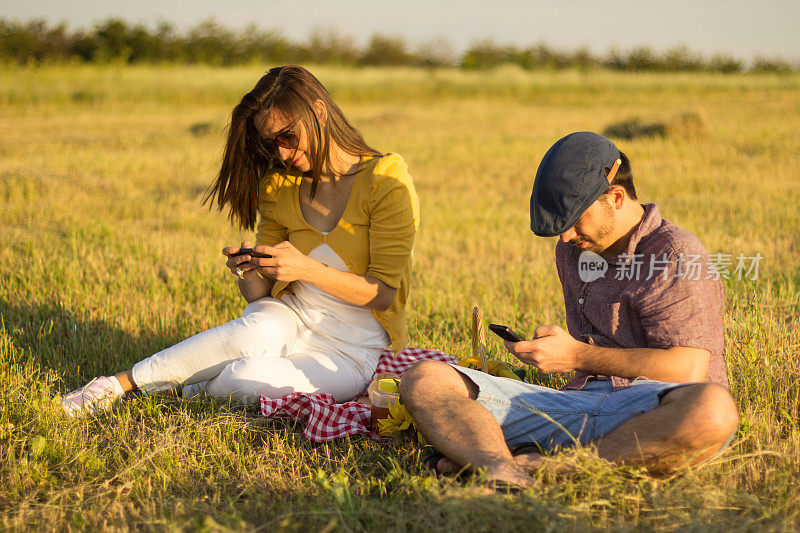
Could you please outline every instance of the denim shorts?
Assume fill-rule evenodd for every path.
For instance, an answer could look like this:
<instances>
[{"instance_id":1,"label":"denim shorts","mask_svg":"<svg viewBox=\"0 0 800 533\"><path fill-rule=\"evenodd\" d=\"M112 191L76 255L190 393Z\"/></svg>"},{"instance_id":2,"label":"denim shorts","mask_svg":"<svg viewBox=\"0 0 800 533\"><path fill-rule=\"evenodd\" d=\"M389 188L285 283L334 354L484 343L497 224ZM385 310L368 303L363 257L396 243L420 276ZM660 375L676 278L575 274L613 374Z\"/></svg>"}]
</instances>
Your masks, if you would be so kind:
<instances>
[{"instance_id":1,"label":"denim shorts","mask_svg":"<svg viewBox=\"0 0 800 533\"><path fill-rule=\"evenodd\" d=\"M476 400L489 411L499 423L509 446L525 443L535 442L545 451L561 446L585 444L609 433L627 420L659 407L661 398L669 392L686 385L641 379L635 381L628 387L614 391L610 380L590 380L582 390L561 390L490 375L477 370L456 366L456 370L471 379L479 389Z\"/></svg>"}]
</instances>

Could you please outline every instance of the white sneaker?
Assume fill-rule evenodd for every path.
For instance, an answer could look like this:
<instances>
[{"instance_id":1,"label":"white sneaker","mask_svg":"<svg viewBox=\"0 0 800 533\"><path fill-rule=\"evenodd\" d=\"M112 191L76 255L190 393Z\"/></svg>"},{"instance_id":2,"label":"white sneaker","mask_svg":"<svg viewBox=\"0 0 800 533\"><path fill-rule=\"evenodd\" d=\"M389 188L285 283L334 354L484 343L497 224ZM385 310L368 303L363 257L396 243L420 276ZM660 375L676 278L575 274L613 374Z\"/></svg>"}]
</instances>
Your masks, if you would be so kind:
<instances>
[{"instance_id":1,"label":"white sneaker","mask_svg":"<svg viewBox=\"0 0 800 533\"><path fill-rule=\"evenodd\" d=\"M116 377L112 376L103 376L95 378L84 386L67 394L62 401L62 407L69 416L80 416L90 413L94 413L108 409L116 399L125 397L125 392Z\"/></svg>"},{"instance_id":2,"label":"white sneaker","mask_svg":"<svg viewBox=\"0 0 800 533\"><path fill-rule=\"evenodd\" d=\"M189 400L198 399L200 396L205 394L205 389L208 382L207 381L204 381L197 383L183 386L181 395L185 399Z\"/></svg>"}]
</instances>

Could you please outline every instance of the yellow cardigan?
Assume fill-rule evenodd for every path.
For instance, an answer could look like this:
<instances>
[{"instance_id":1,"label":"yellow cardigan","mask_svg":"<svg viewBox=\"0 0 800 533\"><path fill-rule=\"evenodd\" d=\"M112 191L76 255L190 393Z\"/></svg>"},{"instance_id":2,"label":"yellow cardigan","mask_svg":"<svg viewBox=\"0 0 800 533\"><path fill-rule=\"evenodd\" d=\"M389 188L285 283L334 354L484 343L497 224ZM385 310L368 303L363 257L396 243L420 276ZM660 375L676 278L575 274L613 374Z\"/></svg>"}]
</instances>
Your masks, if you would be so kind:
<instances>
[{"instance_id":1,"label":"yellow cardigan","mask_svg":"<svg viewBox=\"0 0 800 533\"><path fill-rule=\"evenodd\" d=\"M397 154L388 154L382 157L374 157L364 160L354 180L349 198L343 214L336 227L326 235L307 223L301 212L299 201L301 175L295 171L264 176L259 185L259 219L256 238L257 245L273 245L287 240L305 255L323 243L327 243L342 259L353 274L373 276L398 291L387 311L373 311L373 315L388 332L395 354L404 348L408 340L405 311L410 282L413 241L419 225L419 203L411 177L401 156ZM288 282L275 281L271 295L275 298L292 289Z\"/></svg>"}]
</instances>

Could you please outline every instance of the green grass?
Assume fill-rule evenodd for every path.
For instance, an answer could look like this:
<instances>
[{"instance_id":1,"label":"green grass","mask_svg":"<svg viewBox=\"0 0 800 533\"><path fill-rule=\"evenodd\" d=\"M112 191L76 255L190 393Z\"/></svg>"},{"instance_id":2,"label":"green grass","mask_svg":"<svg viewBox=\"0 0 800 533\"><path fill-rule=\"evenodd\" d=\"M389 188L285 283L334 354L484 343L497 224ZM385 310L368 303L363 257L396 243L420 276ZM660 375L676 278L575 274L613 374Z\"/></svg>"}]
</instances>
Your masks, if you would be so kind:
<instances>
[{"instance_id":1,"label":"green grass","mask_svg":"<svg viewBox=\"0 0 800 533\"><path fill-rule=\"evenodd\" d=\"M527 73L509 68L493 72L313 69L373 146L405 155L417 187L424 215L415 250L415 270L409 316L413 345L440 348L460 358L469 353L469 313L479 303L486 317L529 332L542 323L564 324L563 303L553 263L554 240L534 238L528 229L528 196L538 162L553 141L574 130L602 131L608 124L637 116L646 121L668 119L688 110L703 115L707 133L695 138L652 138L618 142L632 161L639 197L660 204L663 216L695 233L712 253L763 255L758 281L726 281L726 349L732 389L743 419L732 448L711 464L664 480L598 461L587 450L567 455L581 473L556 479L541 474L535 487L516 497L482 494L476 481L461 484L429 478L418 465L419 447L408 440L385 446L360 437L317 446L305 441L295 426L226 404L188 403L166 395L122 403L111 414L94 419L66 420L53 398L97 375L117 371L194 333L236 317L243 305L218 250L245 237L199 201L218 168L227 114L266 68L63 67L0 70L0 529L49 529L336 530L605 529L793 530L800 527L800 435L798 428L800 397L800 239L800 76L651 75L598 72ZM209 133L192 135L192 125L210 123ZM544 376L545 381L559 385L564 377Z\"/></svg>"}]
</instances>

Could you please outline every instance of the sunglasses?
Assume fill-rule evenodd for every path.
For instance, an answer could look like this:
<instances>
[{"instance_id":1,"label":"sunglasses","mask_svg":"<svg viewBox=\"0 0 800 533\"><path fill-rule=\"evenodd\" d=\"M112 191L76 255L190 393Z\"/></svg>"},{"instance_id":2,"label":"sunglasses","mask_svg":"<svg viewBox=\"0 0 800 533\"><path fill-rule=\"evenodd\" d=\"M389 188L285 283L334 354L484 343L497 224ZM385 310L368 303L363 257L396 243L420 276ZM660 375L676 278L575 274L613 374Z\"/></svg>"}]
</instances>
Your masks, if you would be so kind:
<instances>
[{"instance_id":1,"label":"sunglasses","mask_svg":"<svg viewBox=\"0 0 800 533\"><path fill-rule=\"evenodd\" d=\"M297 122L294 123L277 132L271 140L265 140L266 144L277 152L277 148L283 148L291 150L296 150L299 144L299 136L294 132L294 128Z\"/></svg>"}]
</instances>

